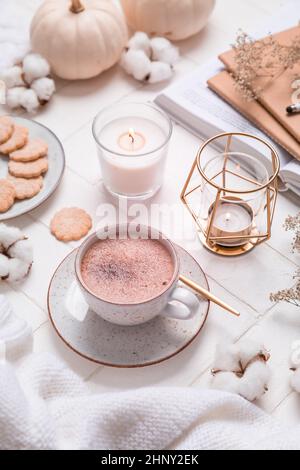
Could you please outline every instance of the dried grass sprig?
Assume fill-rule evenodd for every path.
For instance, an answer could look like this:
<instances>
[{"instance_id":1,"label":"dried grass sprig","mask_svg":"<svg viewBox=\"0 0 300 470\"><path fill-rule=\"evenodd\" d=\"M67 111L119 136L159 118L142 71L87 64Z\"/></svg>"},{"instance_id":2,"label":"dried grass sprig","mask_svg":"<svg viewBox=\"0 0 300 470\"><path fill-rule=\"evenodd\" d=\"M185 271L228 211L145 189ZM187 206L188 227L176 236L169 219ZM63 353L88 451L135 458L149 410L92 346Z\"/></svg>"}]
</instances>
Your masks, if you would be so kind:
<instances>
[{"instance_id":1,"label":"dried grass sprig","mask_svg":"<svg viewBox=\"0 0 300 470\"><path fill-rule=\"evenodd\" d=\"M270 300L273 302L277 302L284 301L293 305L300 307L300 268L296 273L294 277L296 282L294 286L290 288L279 291L270 295ZM300 253L300 212L295 216L288 216L284 224L285 230L294 232L293 244L292 245L293 252L297 252Z\"/></svg>"},{"instance_id":2,"label":"dried grass sprig","mask_svg":"<svg viewBox=\"0 0 300 470\"><path fill-rule=\"evenodd\" d=\"M263 39L255 40L243 31L239 31L235 44L232 46L235 52L235 57L236 69L233 75L238 90L247 101L258 99L261 94L266 87L286 70L291 69L298 63L300 63L300 25L299 27L299 36L295 37L289 45L282 45L271 35Z\"/></svg>"}]
</instances>

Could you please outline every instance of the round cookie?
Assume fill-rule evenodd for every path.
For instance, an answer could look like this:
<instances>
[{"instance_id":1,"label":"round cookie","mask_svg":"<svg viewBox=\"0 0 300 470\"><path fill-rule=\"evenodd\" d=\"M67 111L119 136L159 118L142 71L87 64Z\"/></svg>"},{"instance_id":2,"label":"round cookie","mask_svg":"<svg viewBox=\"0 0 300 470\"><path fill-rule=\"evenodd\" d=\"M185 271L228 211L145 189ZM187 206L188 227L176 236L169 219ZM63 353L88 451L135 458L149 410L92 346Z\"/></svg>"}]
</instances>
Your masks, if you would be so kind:
<instances>
[{"instance_id":1,"label":"round cookie","mask_svg":"<svg viewBox=\"0 0 300 470\"><path fill-rule=\"evenodd\" d=\"M83 210L79 208L74 207L72 208L65 208L56 213L51 222L50 226L51 232L58 240L66 242L71 241L75 241L79 240L84 237L88 233L92 226L92 220L90 216Z\"/></svg>"},{"instance_id":2,"label":"round cookie","mask_svg":"<svg viewBox=\"0 0 300 470\"><path fill-rule=\"evenodd\" d=\"M15 189L12 183L6 179L0 179L0 213L3 213L7 211L14 204L16 193Z\"/></svg>"},{"instance_id":3,"label":"round cookie","mask_svg":"<svg viewBox=\"0 0 300 470\"><path fill-rule=\"evenodd\" d=\"M12 183L15 189L16 194L15 198L18 200L30 199L36 195L40 192L43 186L43 179L41 176L37 178L29 179L21 178L17 178L11 175L8 175L7 179Z\"/></svg>"},{"instance_id":4,"label":"round cookie","mask_svg":"<svg viewBox=\"0 0 300 470\"><path fill-rule=\"evenodd\" d=\"M48 146L46 142L41 139L30 139L25 145L24 147L9 154L11 160L19 162L28 162L37 160L39 158L46 156L48 152Z\"/></svg>"},{"instance_id":5,"label":"round cookie","mask_svg":"<svg viewBox=\"0 0 300 470\"><path fill-rule=\"evenodd\" d=\"M43 157L31 162L26 162L28 163L11 161L8 164L8 169L10 174L18 178L22 178L29 179L36 178L47 172L48 168L48 158Z\"/></svg>"},{"instance_id":6,"label":"round cookie","mask_svg":"<svg viewBox=\"0 0 300 470\"><path fill-rule=\"evenodd\" d=\"M12 120L9 116L1 116L0 119L0 144L2 144L8 140L12 135L14 130L14 124Z\"/></svg>"},{"instance_id":7,"label":"round cookie","mask_svg":"<svg viewBox=\"0 0 300 470\"><path fill-rule=\"evenodd\" d=\"M1 145L0 146L0 153L7 155L16 150L21 148L27 143L28 137L28 130L26 127L15 125L14 130L11 136L6 142Z\"/></svg>"}]
</instances>

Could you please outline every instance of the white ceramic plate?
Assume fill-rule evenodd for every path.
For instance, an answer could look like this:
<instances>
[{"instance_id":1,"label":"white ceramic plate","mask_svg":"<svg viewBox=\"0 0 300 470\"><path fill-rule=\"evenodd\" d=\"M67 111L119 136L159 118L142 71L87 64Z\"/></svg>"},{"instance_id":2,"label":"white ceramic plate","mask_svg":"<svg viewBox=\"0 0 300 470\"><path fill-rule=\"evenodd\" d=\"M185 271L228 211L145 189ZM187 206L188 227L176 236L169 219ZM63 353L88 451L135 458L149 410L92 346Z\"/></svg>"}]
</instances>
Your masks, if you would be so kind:
<instances>
[{"instance_id":1,"label":"white ceramic plate","mask_svg":"<svg viewBox=\"0 0 300 470\"><path fill-rule=\"evenodd\" d=\"M193 319L184 321L159 317L142 325L125 327L114 325L103 320L90 310L83 322L74 319L66 307L66 302L68 291L74 284L75 276L74 265L77 249L65 258L55 272L50 284L48 294L48 306L50 318L57 333L67 346L81 356L99 364L115 367L143 367L158 363L168 359L177 354L188 346L198 335L203 327L208 315L209 307L209 302L199 297L199 311ZM180 258L181 273L189 277L205 288L209 289L206 277L200 266L191 255L181 248L177 247ZM77 309L86 308L79 297L75 302ZM76 311L76 318L81 317L80 312Z\"/></svg>"},{"instance_id":2,"label":"white ceramic plate","mask_svg":"<svg viewBox=\"0 0 300 470\"><path fill-rule=\"evenodd\" d=\"M28 128L30 137L36 138L40 138L46 141L49 147L48 156L49 170L44 176L44 185L40 193L32 198L21 201L16 201L14 205L6 212L0 214L0 221L8 220L27 213L40 205L51 196L58 186L62 178L65 166L65 156L63 147L59 140L53 132L41 124L32 120L21 117L13 117L14 122ZM6 178L8 171L8 157L0 154L0 178Z\"/></svg>"}]
</instances>

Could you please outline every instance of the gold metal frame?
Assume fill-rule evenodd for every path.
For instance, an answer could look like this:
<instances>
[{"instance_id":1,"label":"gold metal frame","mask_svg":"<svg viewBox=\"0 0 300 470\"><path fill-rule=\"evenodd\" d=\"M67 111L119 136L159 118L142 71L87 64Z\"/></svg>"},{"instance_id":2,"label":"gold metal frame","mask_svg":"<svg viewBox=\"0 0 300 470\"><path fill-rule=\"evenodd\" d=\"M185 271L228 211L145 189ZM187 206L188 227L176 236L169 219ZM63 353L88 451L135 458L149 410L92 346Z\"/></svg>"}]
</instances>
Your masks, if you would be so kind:
<instances>
[{"instance_id":1,"label":"gold metal frame","mask_svg":"<svg viewBox=\"0 0 300 470\"><path fill-rule=\"evenodd\" d=\"M222 133L210 139L204 143L198 152L187 179L181 194L181 200L185 204L196 223L199 231L200 240L206 248L215 253L227 256L236 256L248 252L261 243L271 238L271 228L273 220L278 191L278 177L280 169L280 163L278 155L276 151L269 143L258 137L247 133ZM246 240L244 245L231 247L220 245L218 241L231 240L236 239L236 235L223 237L212 236L212 229L216 212L222 197L230 195L233 199L236 194L252 194L262 190L266 190L266 203L264 208L267 214L266 233L260 234L254 225L250 234L246 235L241 235L237 238ZM238 174L227 169L227 160L226 156L230 151L230 147L232 142L232 138L237 136L255 139L263 144L270 150L272 159L272 169L273 173L266 184L262 185L259 182ZM198 216L188 202L188 197L193 193L202 187L201 183L189 190L188 187L196 169L204 181L217 190L217 193L212 212L209 219L208 226L204 231ZM213 177L209 179L201 165L201 157L205 149L216 140L227 136L224 154L225 154L223 169ZM226 178L227 172L254 184L258 188L249 190L237 190L226 188ZM214 179L222 173L222 186L216 184Z\"/></svg>"}]
</instances>

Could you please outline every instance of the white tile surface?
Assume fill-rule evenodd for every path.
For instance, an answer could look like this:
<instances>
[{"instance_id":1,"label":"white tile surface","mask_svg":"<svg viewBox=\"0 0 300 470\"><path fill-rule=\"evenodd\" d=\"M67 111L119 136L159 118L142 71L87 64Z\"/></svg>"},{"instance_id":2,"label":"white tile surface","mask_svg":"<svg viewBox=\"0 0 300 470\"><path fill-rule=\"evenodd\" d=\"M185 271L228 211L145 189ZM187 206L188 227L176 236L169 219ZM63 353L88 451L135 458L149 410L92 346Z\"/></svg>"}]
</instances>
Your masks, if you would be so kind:
<instances>
[{"instance_id":1,"label":"white tile surface","mask_svg":"<svg viewBox=\"0 0 300 470\"><path fill-rule=\"evenodd\" d=\"M297 392L293 392L279 405L273 413L274 416L281 420L281 421L290 425L299 425L300 419L300 396Z\"/></svg>"},{"instance_id":2,"label":"white tile surface","mask_svg":"<svg viewBox=\"0 0 300 470\"><path fill-rule=\"evenodd\" d=\"M90 120L86 125L81 128L77 133L65 140L64 146L65 150L67 166L78 175L85 179L88 183L94 184L98 182L101 178L99 161L98 160L96 146L92 133L92 123Z\"/></svg>"},{"instance_id":3,"label":"white tile surface","mask_svg":"<svg viewBox=\"0 0 300 470\"><path fill-rule=\"evenodd\" d=\"M261 245L254 250L246 255L239 258L234 258L228 259L223 257L213 256L205 250L202 246L197 251L192 249L192 253L201 263L204 270L212 277L217 280L227 289L232 292L237 291L239 297L246 303L252 306L258 313L263 314L266 310L272 306L269 297L270 293L285 287L288 285L295 271L295 265L290 262L284 257L274 250L266 245Z\"/></svg>"},{"instance_id":4,"label":"white tile surface","mask_svg":"<svg viewBox=\"0 0 300 470\"><path fill-rule=\"evenodd\" d=\"M86 210L90 214L93 219L95 219L97 208L100 203L103 202L104 197L103 195L102 186L98 184L93 185L69 169L66 169L62 183L54 195L40 207L32 211L31 214L35 219L40 220L45 224L49 226L52 218L56 212L64 207L80 207Z\"/></svg>"},{"instance_id":5,"label":"white tile surface","mask_svg":"<svg viewBox=\"0 0 300 470\"><path fill-rule=\"evenodd\" d=\"M274 223L272 229L272 238L268 241L268 245L271 246L285 256L295 263L297 260L295 256L292 252L290 248L293 238L293 232L285 232L283 237L283 224L287 216L288 215L295 216L299 210L299 198L292 193L288 192L289 193L285 193L284 197L279 197L274 218Z\"/></svg>"},{"instance_id":6,"label":"white tile surface","mask_svg":"<svg viewBox=\"0 0 300 470\"><path fill-rule=\"evenodd\" d=\"M48 318L45 310L40 307L19 290L14 290L8 283L4 282L0 284L0 294L6 295L14 310L20 318L22 318L28 322L31 326L35 332L42 324L46 322Z\"/></svg>"},{"instance_id":7,"label":"white tile surface","mask_svg":"<svg viewBox=\"0 0 300 470\"><path fill-rule=\"evenodd\" d=\"M238 340L245 334L254 338L261 338L272 353L270 364L273 374L269 392L258 404L288 422L299 422L299 396L291 394L288 383L289 372L287 359L292 340L300 339L300 311L288 305L272 305L269 300L269 292L288 285L299 260L290 250L291 236L282 229L282 223L287 214L294 214L300 206L299 201L280 194L272 239L245 257L230 260L217 257L204 250L196 238L195 230L191 219L179 202L179 194L201 140L175 125L170 149L165 185L153 202L179 205L176 210L185 212L183 218L177 218L178 226L183 223L187 225L184 237L176 235L177 229L169 220L163 220L162 229L178 242L190 250L208 274L212 291L241 311L242 317L237 320L213 305L205 329L192 345L176 357L159 365L137 370L122 370L100 367L79 357L66 347L54 332L47 318L46 298L48 285L55 268L72 248L73 244L66 245L54 239L49 232L49 223L55 212L63 207L76 205L85 208L93 217L95 224L99 222L96 211L99 204L107 201L107 196L99 183L101 176L90 129L93 117L102 107L120 100L146 101L153 99L163 86L141 86L116 67L93 80L74 82L59 82L57 92L52 102L37 115L37 120L50 127L62 140L66 151L67 169L60 188L52 198L29 216L24 216L12 222L22 228L33 242L35 249L35 262L30 276L22 283L12 288L5 283L1 283L0 292L6 293L18 313L29 320L35 331L35 350L52 352L64 360L87 381L95 391L119 390L150 385L184 385L207 386L209 379L209 370L216 343L226 335ZM259 21L267 21L273 9L283 4L284 0L251 0L244 2L237 0L217 0L217 6L207 28L199 35L179 44L183 57L176 69L176 77L182 76L229 46L238 28L253 29Z\"/></svg>"}]
</instances>

